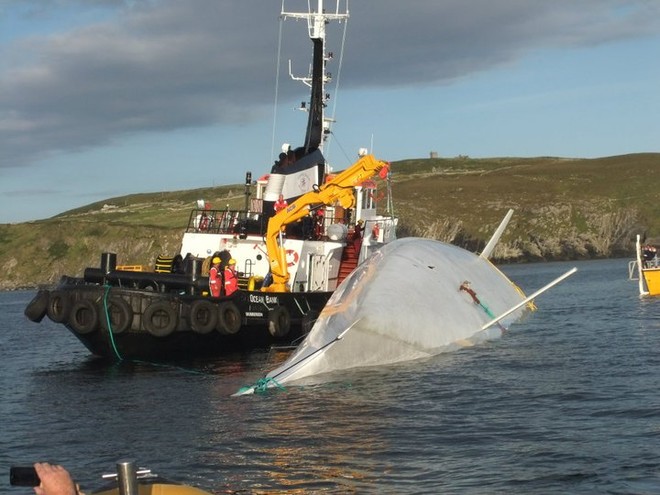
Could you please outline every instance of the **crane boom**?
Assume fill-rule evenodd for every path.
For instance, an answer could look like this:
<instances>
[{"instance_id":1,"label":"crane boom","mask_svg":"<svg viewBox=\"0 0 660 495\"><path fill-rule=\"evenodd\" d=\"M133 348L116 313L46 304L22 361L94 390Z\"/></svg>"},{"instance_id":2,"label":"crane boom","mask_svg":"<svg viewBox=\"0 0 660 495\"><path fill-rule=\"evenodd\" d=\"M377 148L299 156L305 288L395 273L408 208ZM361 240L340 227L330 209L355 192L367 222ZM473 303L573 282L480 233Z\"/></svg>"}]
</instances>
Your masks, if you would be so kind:
<instances>
[{"instance_id":1,"label":"crane boom","mask_svg":"<svg viewBox=\"0 0 660 495\"><path fill-rule=\"evenodd\" d=\"M269 219L268 227L266 235L266 247L273 281L271 285L261 290L269 292L289 292L287 285L290 278L287 265L286 254L283 244L279 239L282 231L285 226L297 221L309 214L313 210L323 205L331 206L337 203L346 209L354 207L356 201L354 187L378 173L386 173L389 169L389 163L378 160L372 155L367 155L361 158L350 167L337 175L330 181L301 196L295 201Z\"/></svg>"}]
</instances>

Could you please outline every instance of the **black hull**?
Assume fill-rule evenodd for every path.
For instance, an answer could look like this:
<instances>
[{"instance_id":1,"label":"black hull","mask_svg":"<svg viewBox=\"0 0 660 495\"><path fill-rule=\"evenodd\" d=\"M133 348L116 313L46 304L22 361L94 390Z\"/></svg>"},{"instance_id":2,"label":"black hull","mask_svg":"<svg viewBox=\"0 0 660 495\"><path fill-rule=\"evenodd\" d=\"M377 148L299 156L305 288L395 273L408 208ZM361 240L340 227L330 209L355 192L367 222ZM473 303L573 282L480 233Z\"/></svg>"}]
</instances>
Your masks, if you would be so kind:
<instances>
[{"instance_id":1,"label":"black hull","mask_svg":"<svg viewBox=\"0 0 660 495\"><path fill-rule=\"evenodd\" d=\"M162 293L152 291L89 283L81 279L64 278L57 287L50 291L40 290L25 311L26 316L37 323L46 315L52 320L67 327L93 355L112 360L136 359L149 360L183 360L201 357L210 357L244 351L296 344L310 328L332 293L330 292L281 293L240 290L229 297L216 298L172 292Z\"/></svg>"}]
</instances>

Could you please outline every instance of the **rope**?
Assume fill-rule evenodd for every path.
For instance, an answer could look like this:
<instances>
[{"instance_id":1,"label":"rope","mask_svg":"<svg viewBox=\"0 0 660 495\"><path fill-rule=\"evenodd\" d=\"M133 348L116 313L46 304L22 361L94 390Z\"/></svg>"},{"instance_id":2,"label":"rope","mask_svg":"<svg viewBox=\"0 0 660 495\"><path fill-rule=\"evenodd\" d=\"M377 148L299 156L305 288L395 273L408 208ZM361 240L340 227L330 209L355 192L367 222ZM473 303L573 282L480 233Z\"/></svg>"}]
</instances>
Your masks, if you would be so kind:
<instances>
[{"instance_id":1,"label":"rope","mask_svg":"<svg viewBox=\"0 0 660 495\"><path fill-rule=\"evenodd\" d=\"M258 380L254 386L250 387L250 386L243 387L234 395L240 395L251 390L255 392L266 392L269 383L273 383L280 389L285 390L285 388L274 379L280 376L296 366L309 359L333 344L343 339L344 335L362 320L358 319L342 332L333 339L307 355L295 362L290 364L289 366L272 377L264 377Z\"/></svg>"},{"instance_id":2,"label":"rope","mask_svg":"<svg viewBox=\"0 0 660 495\"><path fill-rule=\"evenodd\" d=\"M333 99L333 105L331 117L331 122L335 122L335 118L337 105L338 101L341 76L347 31L348 20L347 18L344 22L342 38L340 51L340 55L338 63L337 75L335 79L335 95ZM328 138L327 144L324 151L328 154L330 153L330 149L329 151L331 141ZM330 137L334 137L336 141L336 136L331 132L327 135Z\"/></svg>"},{"instance_id":3,"label":"rope","mask_svg":"<svg viewBox=\"0 0 660 495\"><path fill-rule=\"evenodd\" d=\"M282 36L283 24L283 19L280 15L279 30L278 39L277 60L276 77L275 92L275 96L273 116L273 124L271 146L271 151L269 159L275 156L274 147L275 149L275 140L277 117L278 96L279 92L279 86L281 55Z\"/></svg>"},{"instance_id":4,"label":"rope","mask_svg":"<svg viewBox=\"0 0 660 495\"><path fill-rule=\"evenodd\" d=\"M271 383L275 384L275 386L281 390L286 390L284 386L283 386L273 378L265 377L260 379L256 382L254 386L246 386L239 389L238 394L240 394L250 390L252 390L256 393L264 393L269 389L268 385Z\"/></svg>"},{"instance_id":5,"label":"rope","mask_svg":"<svg viewBox=\"0 0 660 495\"><path fill-rule=\"evenodd\" d=\"M459 286L459 291L464 291L468 293L472 298L474 303L480 306L491 319L497 318L496 317L489 308L485 304L481 302L477 295L475 291L471 289L471 285L469 281L465 281ZM505 332L506 328L502 326L498 321L497 324L502 331Z\"/></svg>"},{"instance_id":6,"label":"rope","mask_svg":"<svg viewBox=\"0 0 660 495\"><path fill-rule=\"evenodd\" d=\"M118 362L125 362L125 359L121 355L115 343L107 301L111 285L104 285L105 291L103 299L103 304L110 342ZM127 360L132 363L145 364L157 367L161 367L175 369L189 373L205 375L212 375L208 373L177 366L166 364L140 360L132 360Z\"/></svg>"},{"instance_id":7,"label":"rope","mask_svg":"<svg viewBox=\"0 0 660 495\"><path fill-rule=\"evenodd\" d=\"M108 308L107 300L111 286L106 284L105 287L105 292L103 300L103 305L108 329L108 333L113 350L118 361L122 361L123 359L116 346L114 339L114 334L112 329L111 320Z\"/></svg>"}]
</instances>

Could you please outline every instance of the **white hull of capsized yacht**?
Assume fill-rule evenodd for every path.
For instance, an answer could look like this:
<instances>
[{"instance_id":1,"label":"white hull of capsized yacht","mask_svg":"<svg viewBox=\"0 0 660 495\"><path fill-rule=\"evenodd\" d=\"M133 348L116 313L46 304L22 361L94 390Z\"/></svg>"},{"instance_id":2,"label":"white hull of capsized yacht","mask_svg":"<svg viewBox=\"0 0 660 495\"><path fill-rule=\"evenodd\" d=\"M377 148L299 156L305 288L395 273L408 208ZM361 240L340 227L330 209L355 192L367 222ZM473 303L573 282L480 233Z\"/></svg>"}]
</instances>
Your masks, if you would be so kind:
<instances>
[{"instance_id":1,"label":"white hull of capsized yacht","mask_svg":"<svg viewBox=\"0 0 660 495\"><path fill-rule=\"evenodd\" d=\"M285 363L267 375L266 380L272 386L328 372L359 367L389 364L428 357L479 341L500 336L503 330L521 317L526 310L524 294L500 271L486 259L452 245L427 239L407 238L392 242L355 270L336 290L305 340ZM483 328L494 319L517 305L521 306L493 325Z\"/></svg>"}]
</instances>

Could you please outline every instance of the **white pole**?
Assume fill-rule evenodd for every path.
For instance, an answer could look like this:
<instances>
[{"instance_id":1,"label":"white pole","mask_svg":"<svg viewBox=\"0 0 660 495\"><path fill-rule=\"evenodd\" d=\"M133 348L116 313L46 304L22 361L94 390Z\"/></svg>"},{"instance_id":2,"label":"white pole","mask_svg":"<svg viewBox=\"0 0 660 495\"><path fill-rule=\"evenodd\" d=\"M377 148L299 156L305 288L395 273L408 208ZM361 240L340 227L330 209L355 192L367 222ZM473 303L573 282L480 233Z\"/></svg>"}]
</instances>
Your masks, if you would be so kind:
<instances>
[{"instance_id":1,"label":"white pole","mask_svg":"<svg viewBox=\"0 0 660 495\"><path fill-rule=\"evenodd\" d=\"M640 295L644 295L649 294L645 286L645 281L643 271L643 264L642 260L641 251L640 235L638 234L636 238L636 249L638 272L638 282Z\"/></svg>"},{"instance_id":2,"label":"white pole","mask_svg":"<svg viewBox=\"0 0 660 495\"><path fill-rule=\"evenodd\" d=\"M495 248L502 234L506 228L511 218L513 213L513 209L509 209L507 213L504 218L487 244L483 251L480 255L481 258L488 259L491 255Z\"/></svg>"},{"instance_id":3,"label":"white pole","mask_svg":"<svg viewBox=\"0 0 660 495\"><path fill-rule=\"evenodd\" d=\"M548 284L535 292L524 300L499 316L490 321L481 328L482 331L504 318L518 309L532 300L539 295L560 282L577 271L576 266Z\"/></svg>"}]
</instances>

